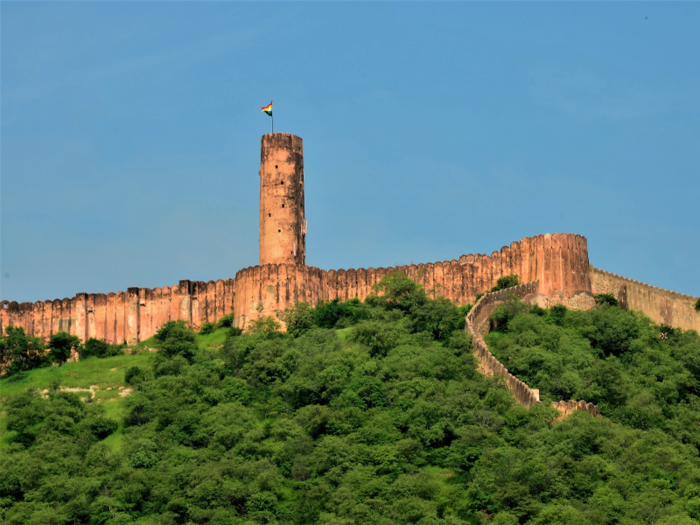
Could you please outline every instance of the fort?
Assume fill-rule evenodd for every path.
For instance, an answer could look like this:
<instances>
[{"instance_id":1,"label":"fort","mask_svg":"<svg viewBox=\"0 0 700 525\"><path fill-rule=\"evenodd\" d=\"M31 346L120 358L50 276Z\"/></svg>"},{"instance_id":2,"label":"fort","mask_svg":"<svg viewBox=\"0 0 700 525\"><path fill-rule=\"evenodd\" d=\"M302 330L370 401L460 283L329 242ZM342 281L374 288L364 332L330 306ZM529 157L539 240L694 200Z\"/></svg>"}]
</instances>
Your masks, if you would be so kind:
<instances>
[{"instance_id":1,"label":"fort","mask_svg":"<svg viewBox=\"0 0 700 525\"><path fill-rule=\"evenodd\" d=\"M305 264L306 227L304 203L304 167L302 138L286 133L269 133L261 138L260 189L260 264L239 270L232 279L205 282L184 280L169 288L132 288L116 293L78 293L74 297L20 304L6 300L0 301L0 330L9 325L23 327L28 334L46 339L62 330L85 340L94 337L113 343L134 344L155 334L161 325L170 320L183 320L196 328L233 312L235 325L243 329L252 320L275 313L301 301L316 305L320 300L359 298L364 300L371 292L372 286L388 273L403 272L426 288L459 304L473 303L477 295L492 288L500 276L518 274L521 283L529 284L528 292L546 305L563 304L571 308L590 308L594 305L593 294L612 293L624 308L641 311L656 322L680 328L700 330L700 315L693 306L697 298L658 288L597 269L589 263L587 239L581 235L558 233L523 238L489 254L462 255L450 261L385 268L322 270Z\"/></svg>"}]
</instances>

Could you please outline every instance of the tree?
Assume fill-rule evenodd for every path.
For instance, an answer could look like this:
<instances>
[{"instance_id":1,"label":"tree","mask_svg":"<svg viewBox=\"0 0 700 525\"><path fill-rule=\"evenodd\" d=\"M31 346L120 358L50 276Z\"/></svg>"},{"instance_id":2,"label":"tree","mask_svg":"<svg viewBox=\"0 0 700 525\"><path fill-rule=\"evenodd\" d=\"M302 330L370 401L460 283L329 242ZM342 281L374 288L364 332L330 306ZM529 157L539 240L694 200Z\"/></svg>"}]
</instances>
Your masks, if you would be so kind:
<instances>
[{"instance_id":1,"label":"tree","mask_svg":"<svg viewBox=\"0 0 700 525\"><path fill-rule=\"evenodd\" d=\"M302 334L314 327L314 313L308 302L297 302L292 307L288 308L281 312L278 312L278 317L286 323L287 332L294 337L298 337Z\"/></svg>"},{"instance_id":2,"label":"tree","mask_svg":"<svg viewBox=\"0 0 700 525\"><path fill-rule=\"evenodd\" d=\"M0 338L0 363L4 364L6 376L9 376L21 372L48 365L48 361L43 342L39 338L27 336L23 327L18 327L8 326L5 330L5 336Z\"/></svg>"},{"instance_id":3,"label":"tree","mask_svg":"<svg viewBox=\"0 0 700 525\"><path fill-rule=\"evenodd\" d=\"M80 344L80 339L76 336L72 336L66 332L59 332L52 335L48 344L49 349L49 357L52 361L61 365L65 363L71 356L71 350L79 348Z\"/></svg>"},{"instance_id":4,"label":"tree","mask_svg":"<svg viewBox=\"0 0 700 525\"><path fill-rule=\"evenodd\" d=\"M595 301L597 306L601 307L606 306L619 306L618 300L611 294L602 293L594 295Z\"/></svg>"},{"instance_id":5,"label":"tree","mask_svg":"<svg viewBox=\"0 0 700 525\"><path fill-rule=\"evenodd\" d=\"M181 356L185 358L189 361L193 358L197 350L196 336L183 320L178 321L170 321L164 324L154 336L160 353L169 358L177 356Z\"/></svg>"},{"instance_id":6,"label":"tree","mask_svg":"<svg viewBox=\"0 0 700 525\"><path fill-rule=\"evenodd\" d=\"M271 316L265 316L251 321L247 331L250 335L257 334L268 336L278 332L281 327L280 323Z\"/></svg>"},{"instance_id":7,"label":"tree","mask_svg":"<svg viewBox=\"0 0 700 525\"><path fill-rule=\"evenodd\" d=\"M407 312L415 306L424 304L428 298L423 287L411 279L405 273L395 272L386 275L377 283L372 286L372 290L377 294L372 302L379 306L384 306L390 309L397 309Z\"/></svg>"},{"instance_id":8,"label":"tree","mask_svg":"<svg viewBox=\"0 0 700 525\"><path fill-rule=\"evenodd\" d=\"M698 299L695 303L695 309L698 311L700 311L700 298L698 298Z\"/></svg>"},{"instance_id":9,"label":"tree","mask_svg":"<svg viewBox=\"0 0 700 525\"><path fill-rule=\"evenodd\" d=\"M112 345L101 339L91 338L78 348L78 350L81 359L92 357L103 358L118 355L122 355L124 352L122 345Z\"/></svg>"}]
</instances>

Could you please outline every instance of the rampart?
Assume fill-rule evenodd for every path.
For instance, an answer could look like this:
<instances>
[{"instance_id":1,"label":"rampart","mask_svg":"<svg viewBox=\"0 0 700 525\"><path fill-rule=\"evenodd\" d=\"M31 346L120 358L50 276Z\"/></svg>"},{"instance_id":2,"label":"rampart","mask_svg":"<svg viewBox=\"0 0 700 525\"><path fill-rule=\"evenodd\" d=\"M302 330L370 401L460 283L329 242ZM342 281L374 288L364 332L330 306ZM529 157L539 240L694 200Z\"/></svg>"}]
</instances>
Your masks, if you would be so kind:
<instances>
[{"instance_id":1,"label":"rampart","mask_svg":"<svg viewBox=\"0 0 700 525\"><path fill-rule=\"evenodd\" d=\"M487 335L490 328L490 316L498 305L503 303L507 297L513 295L525 302L534 303L538 302L542 296L539 280L495 292L487 293L479 299L466 317L465 330L471 335L474 354L479 362L479 371L487 376L502 375L518 403L527 408L540 402L539 389L533 389L510 373L504 365L497 360L489 350L483 338ZM574 411L586 411L595 417L600 414L598 407L589 402L572 400L568 402L562 401L553 404L565 417Z\"/></svg>"},{"instance_id":2,"label":"rampart","mask_svg":"<svg viewBox=\"0 0 700 525\"><path fill-rule=\"evenodd\" d=\"M83 339L94 337L113 343L134 343L152 336L162 324L170 320L183 320L196 327L234 312L236 326L245 328L251 320L274 313L301 301L315 305L321 300L358 298L364 300L371 292L372 286L388 273L403 272L423 286L460 304L473 302L476 295L492 288L500 276L518 274L522 282L539 280L540 292L553 301L564 300L582 293L590 295L589 264L586 238L579 235L557 233L525 238L489 255L462 255L459 260L394 267L327 271L310 266L275 264L251 267L239 271L233 279L206 282L182 281L173 287L155 288L128 288L126 292L103 294L78 294L71 299L22 303L3 301L0 310L0 328L11 325L24 327L27 333L46 339L58 331L66 331Z\"/></svg>"},{"instance_id":3,"label":"rampart","mask_svg":"<svg viewBox=\"0 0 700 525\"><path fill-rule=\"evenodd\" d=\"M523 282L539 280L540 292L554 302L563 302L572 297L582 294L591 295L587 243L586 238L580 235L555 233L524 238L488 255L463 255L457 260L397 267L324 271L314 267L282 265L269 265L249 267L238 272L235 279L235 313L237 325L242 328L251 320L283 310L297 302L303 301L314 305L321 300L358 298L363 300L372 292L372 287L388 273L403 272L428 290L448 298L459 304L472 303L477 295L492 288L499 277L516 273Z\"/></svg>"},{"instance_id":4,"label":"rampart","mask_svg":"<svg viewBox=\"0 0 700 525\"><path fill-rule=\"evenodd\" d=\"M24 327L27 334L47 339L53 334L63 330L84 340L93 337L115 344L127 343L134 344L155 334L160 326L169 320L183 320L194 326L200 326L206 322L214 322L224 315L233 312L234 286L233 279L206 282L192 282L184 279L172 287L156 288L128 288L126 292L103 294L92 294L80 293L71 299L26 303L3 301L0 305L0 329L10 325Z\"/></svg>"},{"instance_id":5,"label":"rampart","mask_svg":"<svg viewBox=\"0 0 700 525\"><path fill-rule=\"evenodd\" d=\"M489 330L489 319L497 305L501 304L507 296L514 295L521 299L526 299L529 295L533 298L539 293L539 280L487 294L480 298L466 317L466 331L471 335L474 353L479 363L479 371L487 376L502 375L518 403L527 408L540 401L539 390L531 388L511 374L504 365L499 362L488 349L483 337Z\"/></svg>"},{"instance_id":6,"label":"rampart","mask_svg":"<svg viewBox=\"0 0 700 525\"><path fill-rule=\"evenodd\" d=\"M659 324L664 324L678 328L700 330L700 313L696 311L694 305L698 298L655 287L601 270L590 265L590 279L593 293L607 293L615 296L623 308L641 311L655 322Z\"/></svg>"}]
</instances>

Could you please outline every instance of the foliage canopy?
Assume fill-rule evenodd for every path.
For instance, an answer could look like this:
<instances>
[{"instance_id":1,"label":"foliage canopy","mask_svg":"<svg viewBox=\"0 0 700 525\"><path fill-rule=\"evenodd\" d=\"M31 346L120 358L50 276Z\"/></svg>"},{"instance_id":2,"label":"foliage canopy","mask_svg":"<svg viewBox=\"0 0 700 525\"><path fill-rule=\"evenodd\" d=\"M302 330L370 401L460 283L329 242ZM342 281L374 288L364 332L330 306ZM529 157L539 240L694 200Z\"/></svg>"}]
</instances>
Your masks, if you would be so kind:
<instances>
[{"instance_id":1,"label":"foliage canopy","mask_svg":"<svg viewBox=\"0 0 700 525\"><path fill-rule=\"evenodd\" d=\"M501 381L478 374L463 325L463 311L445 299L428 297L422 288L394 275L368 301L326 302L314 308L302 304L281 314L290 331L282 334L274 318L262 318L242 335L232 330L222 349L207 351L197 349L196 337L184 324L165 324L156 338L159 350L154 369L132 367L126 372L134 393L124 399L123 445L115 448L102 441L118 424L103 414L101 404L87 403L55 386L46 396L30 390L7 403L6 447L0 450L0 518L6 523L164 524L483 525L620 524L697 525L700 515L700 463L695 432L700 355L697 333L674 331L660 340L660 329L642 317L609 306L590 312L534 309L512 300L503 306L498 330L487 337L492 350L541 390L547 401L565 392L595 395L609 418L576 413L563 420L546 402L529 410L519 407ZM651 426L616 414L617 408L654 406L660 410Z\"/></svg>"}]
</instances>

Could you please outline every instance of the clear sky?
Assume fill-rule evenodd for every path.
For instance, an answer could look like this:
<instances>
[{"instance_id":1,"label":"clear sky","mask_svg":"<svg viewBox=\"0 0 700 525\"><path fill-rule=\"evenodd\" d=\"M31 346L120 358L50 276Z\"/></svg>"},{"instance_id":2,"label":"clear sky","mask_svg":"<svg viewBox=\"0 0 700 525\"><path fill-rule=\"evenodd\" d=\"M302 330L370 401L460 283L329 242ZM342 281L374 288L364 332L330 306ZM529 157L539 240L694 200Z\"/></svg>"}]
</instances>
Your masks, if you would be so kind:
<instances>
[{"instance_id":1,"label":"clear sky","mask_svg":"<svg viewBox=\"0 0 700 525\"><path fill-rule=\"evenodd\" d=\"M390 3L2 2L1 101L1 299L29 301L174 284L180 279L203 280L233 277L237 270L258 263L259 136L270 131L270 118L259 109L274 99L275 131L295 133L304 139L307 219L307 264L324 268L352 268L450 260L464 253L490 253L519 238L550 232L574 232L588 237L590 261L599 268L682 293L700 295L700 3Z\"/></svg>"}]
</instances>

